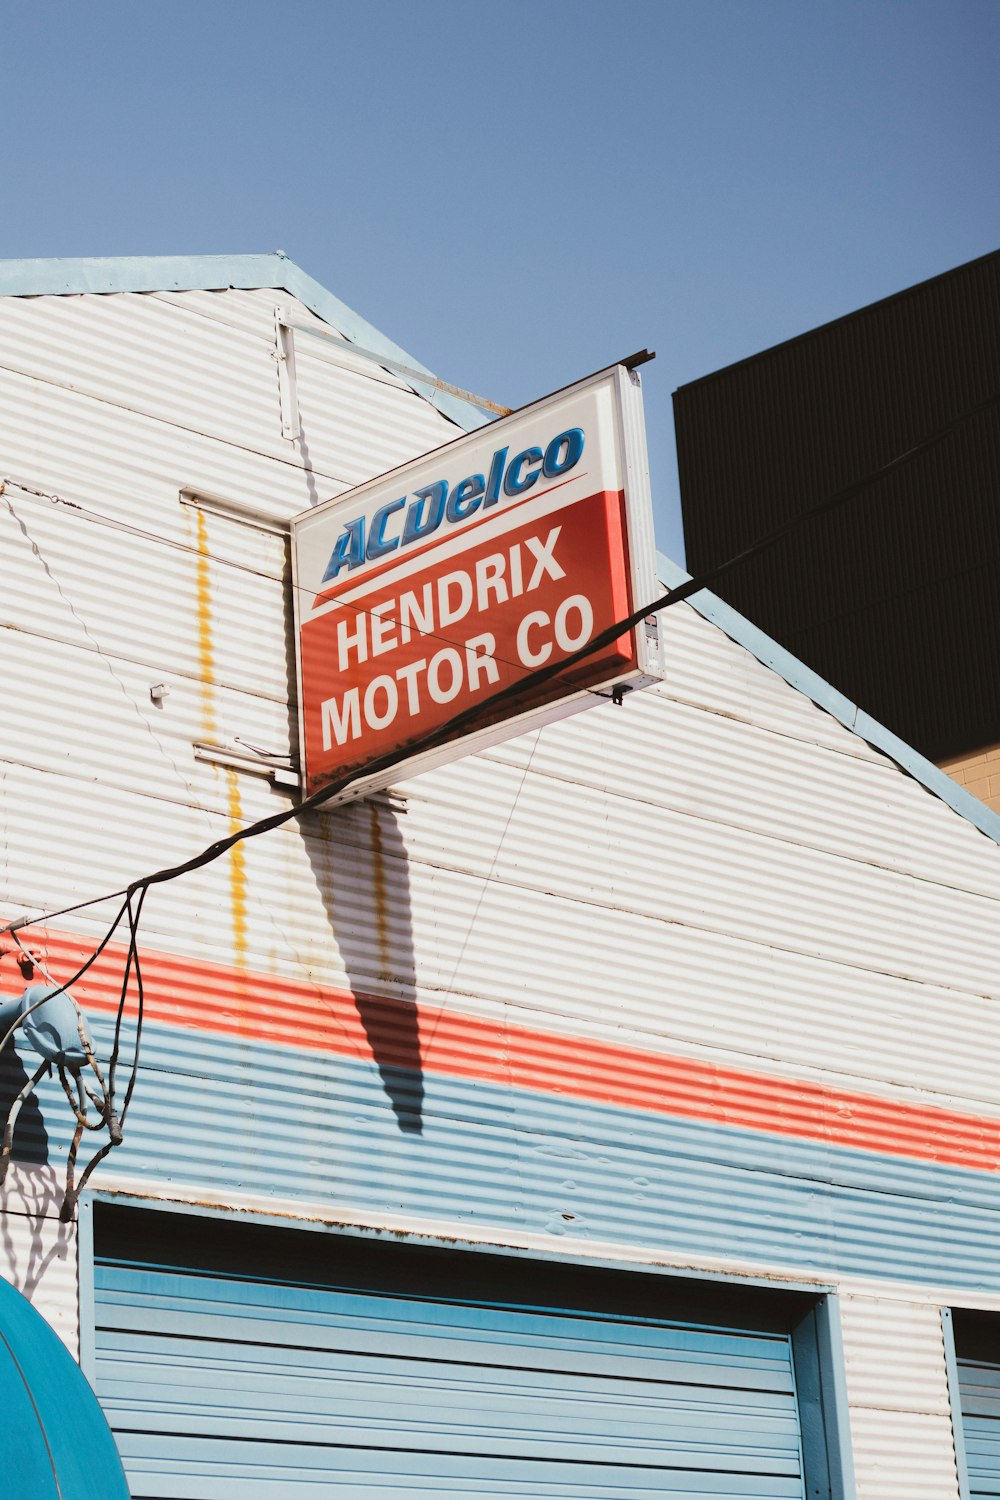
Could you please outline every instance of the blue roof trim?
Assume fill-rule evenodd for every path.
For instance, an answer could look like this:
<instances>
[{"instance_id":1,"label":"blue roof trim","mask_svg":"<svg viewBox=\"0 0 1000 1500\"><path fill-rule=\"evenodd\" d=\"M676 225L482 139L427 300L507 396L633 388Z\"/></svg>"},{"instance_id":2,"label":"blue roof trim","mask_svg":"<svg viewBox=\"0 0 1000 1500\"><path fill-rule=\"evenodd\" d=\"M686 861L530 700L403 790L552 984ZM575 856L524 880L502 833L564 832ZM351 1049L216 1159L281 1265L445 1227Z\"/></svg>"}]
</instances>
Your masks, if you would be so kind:
<instances>
[{"instance_id":1,"label":"blue roof trim","mask_svg":"<svg viewBox=\"0 0 1000 1500\"><path fill-rule=\"evenodd\" d=\"M314 313L359 346L435 378L430 370L309 276L281 251L266 254L190 256L0 260L0 295L24 296L135 292L272 288L283 290L301 301ZM415 390L465 431L487 424L487 414L449 394L414 382Z\"/></svg>"},{"instance_id":2,"label":"blue roof trim","mask_svg":"<svg viewBox=\"0 0 1000 1500\"><path fill-rule=\"evenodd\" d=\"M692 596L688 602L703 616L804 695L854 733L893 760L901 768L996 843L1000 844L1000 816L864 711L725 602L706 589ZM657 554L658 577L670 589L689 581L690 575L662 553Z\"/></svg>"}]
</instances>

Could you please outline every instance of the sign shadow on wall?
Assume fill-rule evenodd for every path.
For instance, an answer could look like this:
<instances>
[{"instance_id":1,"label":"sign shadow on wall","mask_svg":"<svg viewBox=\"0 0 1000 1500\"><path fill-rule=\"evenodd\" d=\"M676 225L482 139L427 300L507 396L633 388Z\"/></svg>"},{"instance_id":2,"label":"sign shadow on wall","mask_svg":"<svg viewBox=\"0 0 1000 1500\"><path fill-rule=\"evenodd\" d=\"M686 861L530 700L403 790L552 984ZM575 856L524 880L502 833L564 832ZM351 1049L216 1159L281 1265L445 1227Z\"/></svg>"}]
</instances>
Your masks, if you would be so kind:
<instances>
[{"instance_id":1,"label":"sign shadow on wall","mask_svg":"<svg viewBox=\"0 0 1000 1500\"><path fill-rule=\"evenodd\" d=\"M10 1170L0 1196L0 1205L8 1211L0 1215L0 1258L3 1262L5 1277L31 1301L51 1264L72 1254L71 1225L55 1222L64 1186L57 1171L49 1165L49 1141L39 1097L32 1091L21 1109L13 1135ZM30 1074L10 1043L0 1055L0 1134L5 1127L12 1107Z\"/></svg>"},{"instance_id":2,"label":"sign shadow on wall","mask_svg":"<svg viewBox=\"0 0 1000 1500\"><path fill-rule=\"evenodd\" d=\"M49 1158L49 1142L42 1112L36 1093L32 1091L25 1100L18 1116L12 1143L11 1161L46 1166ZM29 1074L11 1043L0 1054L0 1136L6 1127L10 1113L21 1091L28 1082Z\"/></svg>"},{"instance_id":3,"label":"sign shadow on wall","mask_svg":"<svg viewBox=\"0 0 1000 1500\"><path fill-rule=\"evenodd\" d=\"M408 857L398 821L404 815L384 794L328 810L318 809L303 820L309 859L340 956L353 1003L384 1090L401 1133L420 1134L423 1128L424 1088L420 1044Z\"/></svg>"}]
</instances>

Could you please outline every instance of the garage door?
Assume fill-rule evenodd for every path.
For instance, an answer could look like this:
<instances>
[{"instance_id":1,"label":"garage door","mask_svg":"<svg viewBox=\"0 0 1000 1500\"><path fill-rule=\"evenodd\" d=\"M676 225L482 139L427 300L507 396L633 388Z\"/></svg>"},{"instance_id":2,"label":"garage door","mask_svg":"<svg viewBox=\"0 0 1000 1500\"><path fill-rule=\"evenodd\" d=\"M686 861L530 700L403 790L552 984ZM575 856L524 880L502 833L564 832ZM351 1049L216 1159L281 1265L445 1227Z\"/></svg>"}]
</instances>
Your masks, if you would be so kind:
<instances>
[{"instance_id":1,"label":"garage door","mask_svg":"<svg viewBox=\"0 0 1000 1500\"><path fill-rule=\"evenodd\" d=\"M115 1433L135 1500L257 1500L450 1495L578 1500L618 1497L805 1497L788 1305L779 1298L674 1283L660 1276L576 1270L471 1252L434 1251L310 1231L271 1230L165 1213L105 1209L95 1217L95 1362L97 1391Z\"/></svg>"},{"instance_id":2,"label":"garage door","mask_svg":"<svg viewBox=\"0 0 1000 1500\"><path fill-rule=\"evenodd\" d=\"M953 1317L969 1500L977 1500L981 1497L1000 1497L1000 1318L995 1314L955 1310Z\"/></svg>"}]
</instances>

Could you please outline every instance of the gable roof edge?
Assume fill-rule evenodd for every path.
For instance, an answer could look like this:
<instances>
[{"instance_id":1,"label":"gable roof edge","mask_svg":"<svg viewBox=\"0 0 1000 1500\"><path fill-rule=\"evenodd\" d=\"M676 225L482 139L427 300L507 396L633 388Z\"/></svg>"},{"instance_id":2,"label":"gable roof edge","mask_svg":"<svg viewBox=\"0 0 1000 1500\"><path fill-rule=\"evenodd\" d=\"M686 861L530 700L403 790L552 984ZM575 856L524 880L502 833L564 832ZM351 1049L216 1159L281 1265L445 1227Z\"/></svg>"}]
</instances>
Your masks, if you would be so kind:
<instances>
[{"instance_id":1,"label":"gable roof edge","mask_svg":"<svg viewBox=\"0 0 1000 1500\"><path fill-rule=\"evenodd\" d=\"M265 254L0 260L0 296L50 296L131 292L280 289L302 302L314 314L345 335L348 340L373 353L436 378L428 368L341 301L280 251ZM483 412L434 386L411 382L417 393L465 431L477 428L488 420Z\"/></svg>"},{"instance_id":2,"label":"gable roof edge","mask_svg":"<svg viewBox=\"0 0 1000 1500\"><path fill-rule=\"evenodd\" d=\"M896 763L900 768L995 843L1000 844L1000 814L993 811L926 758L859 707L719 597L703 589L686 600L702 616L820 708L832 715L846 728ZM656 554L659 579L668 588L677 588L692 576L662 553Z\"/></svg>"}]
</instances>

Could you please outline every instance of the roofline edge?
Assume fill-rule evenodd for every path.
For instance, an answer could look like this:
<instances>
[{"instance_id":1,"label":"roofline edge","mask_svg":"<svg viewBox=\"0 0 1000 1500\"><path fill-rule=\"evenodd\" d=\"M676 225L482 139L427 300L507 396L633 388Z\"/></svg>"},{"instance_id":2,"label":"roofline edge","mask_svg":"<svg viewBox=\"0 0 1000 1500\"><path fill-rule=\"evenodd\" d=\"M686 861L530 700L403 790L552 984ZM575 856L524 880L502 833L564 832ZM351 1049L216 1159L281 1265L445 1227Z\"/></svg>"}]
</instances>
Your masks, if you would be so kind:
<instances>
[{"instance_id":1,"label":"roofline edge","mask_svg":"<svg viewBox=\"0 0 1000 1500\"><path fill-rule=\"evenodd\" d=\"M50 296L133 292L272 289L294 296L331 327L336 327L349 341L437 379L427 367L336 297L281 251L264 254L71 258L0 260L0 296ZM485 415L472 406L431 386L412 382L417 393L466 432L486 423Z\"/></svg>"},{"instance_id":2,"label":"roofline edge","mask_svg":"<svg viewBox=\"0 0 1000 1500\"><path fill-rule=\"evenodd\" d=\"M934 764L859 707L719 597L705 589L686 600L702 616L820 708L833 716L846 728L892 760L901 769L995 843L1000 844L1000 814L993 811ZM662 553L657 553L657 568L660 581L671 589L689 581L691 575Z\"/></svg>"}]
</instances>

